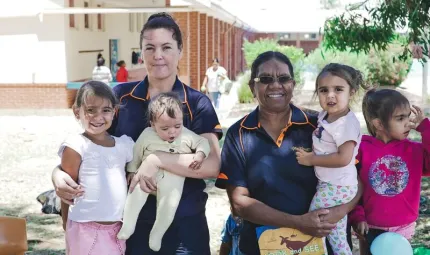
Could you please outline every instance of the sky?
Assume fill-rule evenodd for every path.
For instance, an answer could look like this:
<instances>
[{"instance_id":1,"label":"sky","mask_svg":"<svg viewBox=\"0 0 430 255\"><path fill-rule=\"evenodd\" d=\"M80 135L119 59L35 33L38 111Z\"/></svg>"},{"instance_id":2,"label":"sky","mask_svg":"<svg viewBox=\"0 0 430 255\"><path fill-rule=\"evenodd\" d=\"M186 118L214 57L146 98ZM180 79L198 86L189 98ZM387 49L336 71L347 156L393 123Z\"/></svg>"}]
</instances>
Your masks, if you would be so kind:
<instances>
[{"instance_id":1,"label":"sky","mask_svg":"<svg viewBox=\"0 0 430 255\"><path fill-rule=\"evenodd\" d=\"M365 0L341 0L341 7L336 10L327 10L321 9L320 0L211 0L215 3L218 3L238 18L259 31L272 32L319 32L322 28L326 19L333 16L337 13L341 13L345 10L344 6L348 4L360 2ZM378 0L368 0L371 1L380 1Z\"/></svg>"}]
</instances>

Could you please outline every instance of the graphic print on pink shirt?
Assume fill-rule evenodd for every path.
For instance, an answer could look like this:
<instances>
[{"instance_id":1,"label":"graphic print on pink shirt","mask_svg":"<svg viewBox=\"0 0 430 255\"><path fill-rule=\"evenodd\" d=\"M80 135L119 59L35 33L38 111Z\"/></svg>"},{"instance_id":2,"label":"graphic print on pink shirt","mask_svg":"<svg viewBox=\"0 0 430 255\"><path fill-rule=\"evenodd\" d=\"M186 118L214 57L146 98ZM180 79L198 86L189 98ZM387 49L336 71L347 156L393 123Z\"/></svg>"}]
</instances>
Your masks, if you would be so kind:
<instances>
[{"instance_id":1,"label":"graphic print on pink shirt","mask_svg":"<svg viewBox=\"0 0 430 255\"><path fill-rule=\"evenodd\" d=\"M408 168L406 164L401 157L397 156L389 155L385 155L372 164L369 170L369 182L376 193L383 196L393 197L401 193L406 187L408 183L409 179L409 172Z\"/></svg>"}]
</instances>

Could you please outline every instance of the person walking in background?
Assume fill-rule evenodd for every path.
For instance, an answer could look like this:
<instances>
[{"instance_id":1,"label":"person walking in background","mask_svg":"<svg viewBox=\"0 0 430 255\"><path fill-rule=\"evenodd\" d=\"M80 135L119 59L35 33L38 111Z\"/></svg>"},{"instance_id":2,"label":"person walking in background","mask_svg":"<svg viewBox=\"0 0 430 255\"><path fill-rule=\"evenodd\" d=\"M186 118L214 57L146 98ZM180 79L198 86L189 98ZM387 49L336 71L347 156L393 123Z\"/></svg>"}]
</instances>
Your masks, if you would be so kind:
<instances>
[{"instance_id":1,"label":"person walking in background","mask_svg":"<svg viewBox=\"0 0 430 255\"><path fill-rule=\"evenodd\" d=\"M220 251L219 255L242 255L242 254L239 249L239 245L240 233L242 229L243 225L243 221L240 217L236 216L234 216L232 212L227 219L221 235L221 242Z\"/></svg>"},{"instance_id":2,"label":"person walking in background","mask_svg":"<svg viewBox=\"0 0 430 255\"><path fill-rule=\"evenodd\" d=\"M206 90L209 94L210 98L216 109L220 108L219 107L219 98L221 94L219 90L222 80L226 78L227 76L227 72L223 67L219 65L219 61L218 58L214 58L211 67L207 69L204 80L203 81L202 88L202 92Z\"/></svg>"},{"instance_id":3,"label":"person walking in background","mask_svg":"<svg viewBox=\"0 0 430 255\"><path fill-rule=\"evenodd\" d=\"M105 64L105 60L102 55L102 54L99 53L97 57L97 64L94 68L92 74L92 80L99 81L101 81L107 84L112 81L112 75L110 70L108 67L104 66Z\"/></svg>"},{"instance_id":4,"label":"person walking in background","mask_svg":"<svg viewBox=\"0 0 430 255\"><path fill-rule=\"evenodd\" d=\"M116 76L116 81L119 82L128 82L129 79L132 79L131 75L130 77L128 71L126 68L126 64L124 60L122 60L118 62L117 65L119 68L117 71Z\"/></svg>"}]
</instances>

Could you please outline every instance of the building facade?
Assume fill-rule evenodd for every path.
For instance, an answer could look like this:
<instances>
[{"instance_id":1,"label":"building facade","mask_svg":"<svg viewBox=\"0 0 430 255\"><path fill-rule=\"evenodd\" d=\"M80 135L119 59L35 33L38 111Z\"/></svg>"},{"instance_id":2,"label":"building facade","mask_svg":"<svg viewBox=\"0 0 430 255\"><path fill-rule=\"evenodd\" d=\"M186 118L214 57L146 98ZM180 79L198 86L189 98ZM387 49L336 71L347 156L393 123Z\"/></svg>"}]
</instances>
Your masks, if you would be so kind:
<instances>
[{"instance_id":1,"label":"building facade","mask_svg":"<svg viewBox=\"0 0 430 255\"><path fill-rule=\"evenodd\" d=\"M71 106L76 92L76 87L70 87L70 83L90 80L99 52L106 60L106 64L114 73L116 69L115 65L117 61L124 60L131 75L137 80L143 79L146 74L145 66L139 62L132 63L132 56L140 55L139 40L141 28L152 13L163 11L170 12L180 26L184 40L183 56L179 66L180 80L198 90L204 78L206 69L210 66L213 58L217 57L232 79L246 68L241 48L244 38L251 41L263 37L274 37L274 34L258 34L243 22L221 7L204 0L175 1L170 0L17 0L7 5L0 2L0 55L4 57L0 65L0 93L3 99L0 103L0 108L66 108Z\"/></svg>"}]
</instances>

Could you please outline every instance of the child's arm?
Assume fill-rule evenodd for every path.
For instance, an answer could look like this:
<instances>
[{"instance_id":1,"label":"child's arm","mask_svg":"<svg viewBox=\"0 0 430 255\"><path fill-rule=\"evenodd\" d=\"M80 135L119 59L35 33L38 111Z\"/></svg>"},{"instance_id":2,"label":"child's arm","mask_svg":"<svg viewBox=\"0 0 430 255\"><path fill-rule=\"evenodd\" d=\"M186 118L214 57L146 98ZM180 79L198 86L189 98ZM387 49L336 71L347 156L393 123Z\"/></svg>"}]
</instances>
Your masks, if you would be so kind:
<instances>
[{"instance_id":1,"label":"child's arm","mask_svg":"<svg viewBox=\"0 0 430 255\"><path fill-rule=\"evenodd\" d=\"M138 139L134 145L133 150L133 159L127 165L127 172L130 173L135 173L139 170L138 169L142 163L142 159L146 145L146 138L145 140L146 134L146 128L141 134Z\"/></svg>"},{"instance_id":2,"label":"child's arm","mask_svg":"<svg viewBox=\"0 0 430 255\"><path fill-rule=\"evenodd\" d=\"M187 139L189 143L190 149L195 150L195 154L193 158L193 161L190 163L189 168L196 170L200 169L202 163L205 158L207 158L210 152L210 146L209 141L205 138L189 130L184 128L183 132Z\"/></svg>"},{"instance_id":3,"label":"child's arm","mask_svg":"<svg viewBox=\"0 0 430 255\"><path fill-rule=\"evenodd\" d=\"M61 167L63 171L70 175L71 179L72 178L76 183L78 179L79 168L82 160L80 154L78 153L74 150L68 147L65 147L62 153L61 163ZM66 230L66 226L68 217L68 213L69 205L61 201L61 210L63 225L63 229Z\"/></svg>"},{"instance_id":4,"label":"child's arm","mask_svg":"<svg viewBox=\"0 0 430 255\"><path fill-rule=\"evenodd\" d=\"M220 251L219 255L229 255L232 247L232 238L230 234L228 229L230 217L229 217L226 222L221 234L221 242Z\"/></svg>"},{"instance_id":5,"label":"child's arm","mask_svg":"<svg viewBox=\"0 0 430 255\"><path fill-rule=\"evenodd\" d=\"M356 143L355 141L347 141L338 147L338 152L333 153L324 155L316 155L312 152L307 152L302 149L297 149L296 154L298 162L303 165L312 166L317 166L331 168L337 168L346 166L350 163L353 156L354 150Z\"/></svg>"},{"instance_id":6,"label":"child's arm","mask_svg":"<svg viewBox=\"0 0 430 255\"><path fill-rule=\"evenodd\" d=\"M222 242L220 247L220 251L219 255L229 255L232 247L232 244L231 239L228 243Z\"/></svg>"},{"instance_id":7,"label":"child's arm","mask_svg":"<svg viewBox=\"0 0 430 255\"><path fill-rule=\"evenodd\" d=\"M189 130L184 131L187 133L187 137L189 137L191 144L190 142L190 147L191 149L196 151L197 152L201 152L205 154L205 158L208 157L208 156L210 152L210 146L209 141L205 138L201 136L196 134L193 132Z\"/></svg>"},{"instance_id":8,"label":"child's arm","mask_svg":"<svg viewBox=\"0 0 430 255\"><path fill-rule=\"evenodd\" d=\"M424 116L423 115L423 119L420 123L416 128L417 131L421 133L422 138L423 154L423 175L428 176L430 176L430 122L428 118L424 118ZM416 114L421 114L417 112Z\"/></svg>"}]
</instances>

